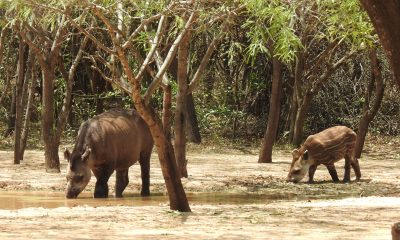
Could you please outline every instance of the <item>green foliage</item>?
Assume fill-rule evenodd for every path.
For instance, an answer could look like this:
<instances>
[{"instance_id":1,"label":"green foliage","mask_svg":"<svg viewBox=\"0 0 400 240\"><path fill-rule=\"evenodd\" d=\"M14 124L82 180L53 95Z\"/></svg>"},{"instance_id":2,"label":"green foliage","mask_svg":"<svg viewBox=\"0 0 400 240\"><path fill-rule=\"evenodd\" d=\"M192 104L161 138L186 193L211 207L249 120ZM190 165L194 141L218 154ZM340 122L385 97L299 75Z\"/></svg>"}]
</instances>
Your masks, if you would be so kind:
<instances>
[{"instance_id":1,"label":"green foliage","mask_svg":"<svg viewBox=\"0 0 400 240\"><path fill-rule=\"evenodd\" d=\"M294 28L295 14L295 5L287 4L282 1L276 0L272 1L264 0L241 0L247 7L248 18L243 25L243 30L247 31L247 35L251 42L246 50L247 56L247 60L254 59L257 55L262 53L279 58L283 63L290 63L295 59L296 53L302 46L298 37L296 36Z\"/></svg>"},{"instance_id":2,"label":"green foliage","mask_svg":"<svg viewBox=\"0 0 400 240\"><path fill-rule=\"evenodd\" d=\"M336 41L344 41L354 49L363 49L372 46L377 40L372 24L370 22L366 12L361 9L360 3L358 0L334 1L328 1L318 1L318 7L319 19L325 26L325 32L321 33L322 34L331 42Z\"/></svg>"}]
</instances>

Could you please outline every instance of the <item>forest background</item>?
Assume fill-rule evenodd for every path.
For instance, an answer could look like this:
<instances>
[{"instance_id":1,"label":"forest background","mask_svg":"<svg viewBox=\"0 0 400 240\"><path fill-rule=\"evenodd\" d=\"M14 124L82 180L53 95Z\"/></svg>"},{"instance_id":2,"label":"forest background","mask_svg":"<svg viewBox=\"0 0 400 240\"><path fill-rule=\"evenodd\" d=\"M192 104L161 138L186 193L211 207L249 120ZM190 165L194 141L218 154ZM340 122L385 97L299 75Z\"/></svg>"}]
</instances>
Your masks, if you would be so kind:
<instances>
[{"instance_id":1,"label":"forest background","mask_svg":"<svg viewBox=\"0 0 400 240\"><path fill-rule=\"evenodd\" d=\"M391 71L368 17L357 1L309 1L305 0L285 1L274 0L200 1L36 1L26 0L12 1L1 0L0 5L0 114L1 148L14 148L14 163L20 163L25 147L44 148L47 171L59 171L59 147L62 142L71 142L77 134L80 124L94 115L114 107L137 108L147 123L154 123L153 132L165 137L160 146L173 153L182 177L186 174L185 141L202 142L260 147L260 162L272 162L272 148L276 142L297 146L309 135L335 125L346 125L358 132L358 155L360 156L366 134L398 136L400 132L400 101L397 88L392 86ZM172 137L174 146L166 144Z\"/></svg>"}]
</instances>

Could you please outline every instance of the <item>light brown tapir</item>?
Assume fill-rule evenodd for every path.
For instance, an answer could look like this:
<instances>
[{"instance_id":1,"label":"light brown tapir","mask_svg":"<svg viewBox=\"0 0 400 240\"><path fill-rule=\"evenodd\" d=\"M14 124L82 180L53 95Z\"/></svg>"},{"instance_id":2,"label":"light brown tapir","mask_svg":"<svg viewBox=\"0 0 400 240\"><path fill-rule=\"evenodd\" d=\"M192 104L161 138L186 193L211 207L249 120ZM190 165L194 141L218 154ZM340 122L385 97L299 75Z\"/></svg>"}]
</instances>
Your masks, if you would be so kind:
<instances>
[{"instance_id":1,"label":"light brown tapir","mask_svg":"<svg viewBox=\"0 0 400 240\"><path fill-rule=\"evenodd\" d=\"M350 165L354 170L357 180L361 179L361 174L358 160L354 156L354 149L357 136L355 132L346 126L336 126L327 129L314 135L310 135L305 141L303 145L298 149L292 151L293 158L287 178L287 181L296 182L301 181L308 172L309 176L309 182L313 182L313 178L318 165L322 164L326 166L334 182L340 181L339 180L334 163L344 158L345 158L345 171L343 181L346 182L350 181Z\"/></svg>"}]
</instances>

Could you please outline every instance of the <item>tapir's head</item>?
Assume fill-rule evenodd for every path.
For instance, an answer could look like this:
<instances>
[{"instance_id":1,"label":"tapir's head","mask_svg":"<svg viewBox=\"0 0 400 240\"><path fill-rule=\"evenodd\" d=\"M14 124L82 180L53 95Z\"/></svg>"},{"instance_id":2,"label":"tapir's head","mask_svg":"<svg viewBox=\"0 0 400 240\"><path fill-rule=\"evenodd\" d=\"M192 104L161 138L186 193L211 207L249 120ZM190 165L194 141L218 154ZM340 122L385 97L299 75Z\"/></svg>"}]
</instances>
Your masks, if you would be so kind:
<instances>
[{"instance_id":1,"label":"tapir's head","mask_svg":"<svg viewBox=\"0 0 400 240\"><path fill-rule=\"evenodd\" d=\"M292 153L293 158L287 179L287 181L294 182L296 183L302 180L307 173L311 165L311 163L308 154L309 156L307 149L303 152L298 149L294 149Z\"/></svg>"},{"instance_id":2,"label":"tapir's head","mask_svg":"<svg viewBox=\"0 0 400 240\"><path fill-rule=\"evenodd\" d=\"M67 181L66 198L75 198L82 192L89 182L91 177L91 171L87 163L91 150L89 147L86 147L83 152L73 151L71 155L67 148L64 153L64 157L68 162L67 172L66 177Z\"/></svg>"}]
</instances>

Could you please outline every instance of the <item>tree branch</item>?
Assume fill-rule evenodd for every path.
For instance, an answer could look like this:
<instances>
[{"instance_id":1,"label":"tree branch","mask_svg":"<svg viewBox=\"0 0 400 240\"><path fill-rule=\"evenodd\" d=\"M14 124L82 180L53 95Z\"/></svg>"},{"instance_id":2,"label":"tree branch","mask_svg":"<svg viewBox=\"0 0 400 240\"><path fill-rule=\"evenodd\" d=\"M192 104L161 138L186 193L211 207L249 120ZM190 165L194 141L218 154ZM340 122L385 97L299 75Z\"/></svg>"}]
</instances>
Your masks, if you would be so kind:
<instances>
[{"instance_id":1,"label":"tree branch","mask_svg":"<svg viewBox=\"0 0 400 240\"><path fill-rule=\"evenodd\" d=\"M165 31L166 24L165 23L166 17L164 16L163 15L160 19L157 31L153 41L151 41L151 48L146 58L143 62L140 68L138 73L135 78L140 82L142 79L145 71L150 61L153 57L156 51L158 45Z\"/></svg>"},{"instance_id":2,"label":"tree branch","mask_svg":"<svg viewBox=\"0 0 400 240\"><path fill-rule=\"evenodd\" d=\"M197 14L193 12L186 23L184 28L175 40L170 49L165 60L162 65L157 74L155 78L150 85L147 90L144 97L145 104L148 105L150 100L151 96L156 89L160 82L163 76L170 65L177 51L179 45L184 36L188 30L190 28L197 17Z\"/></svg>"}]
</instances>

